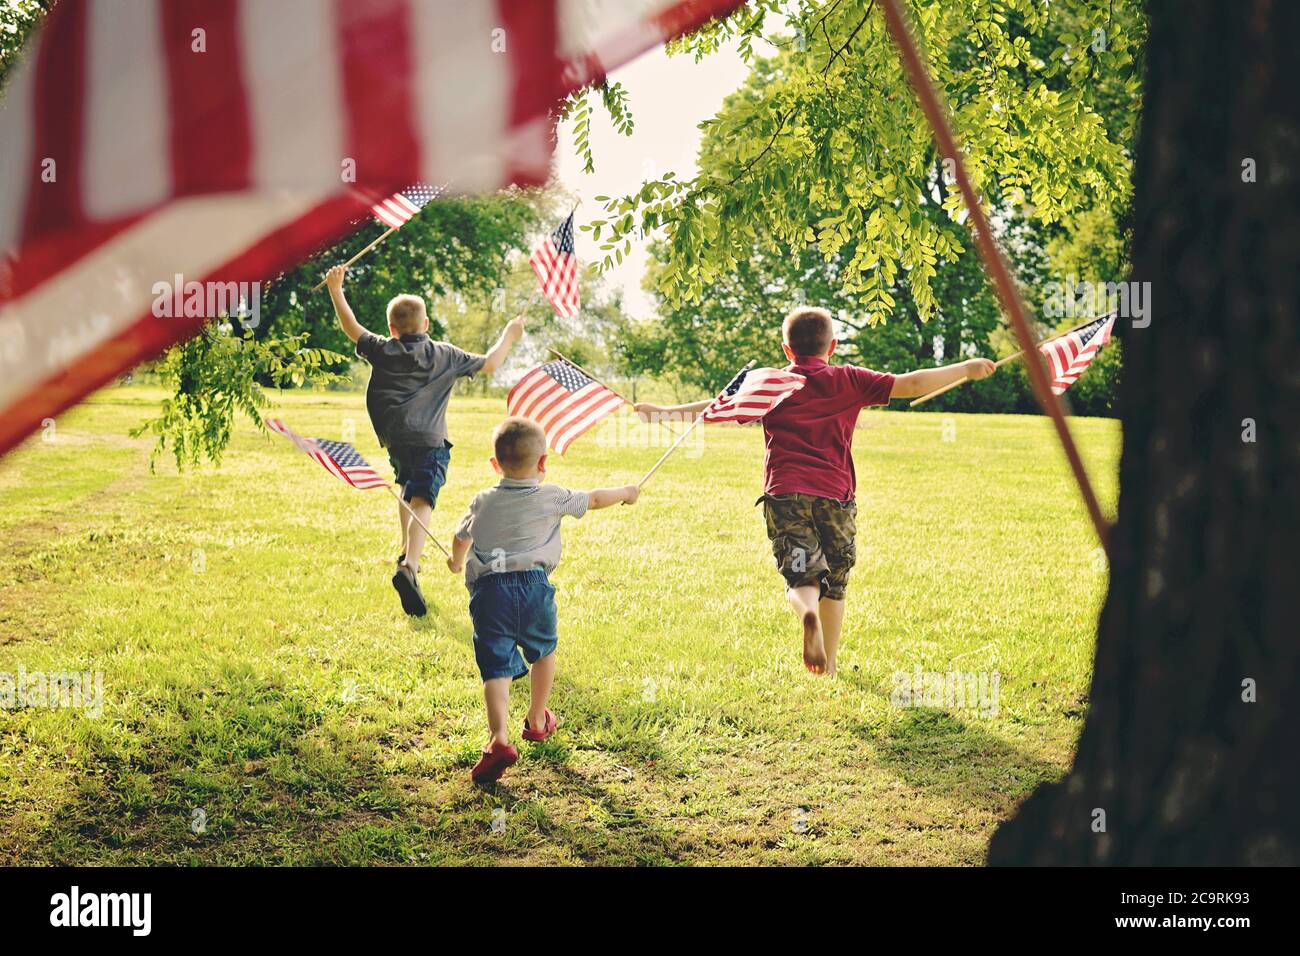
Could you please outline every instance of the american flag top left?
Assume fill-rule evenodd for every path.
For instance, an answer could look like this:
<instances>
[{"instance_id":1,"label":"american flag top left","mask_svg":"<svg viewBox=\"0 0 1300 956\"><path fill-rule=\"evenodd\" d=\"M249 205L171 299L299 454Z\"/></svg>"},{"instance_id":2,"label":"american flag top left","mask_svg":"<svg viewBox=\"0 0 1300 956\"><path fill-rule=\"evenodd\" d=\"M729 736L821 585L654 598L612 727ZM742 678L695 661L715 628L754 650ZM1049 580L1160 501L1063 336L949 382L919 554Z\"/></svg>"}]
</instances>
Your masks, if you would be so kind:
<instances>
[{"instance_id":1,"label":"american flag top left","mask_svg":"<svg viewBox=\"0 0 1300 956\"><path fill-rule=\"evenodd\" d=\"M430 202L437 198L442 192L443 188L421 183L417 183L402 190L376 204L372 205L371 212L379 223L395 230L408 222Z\"/></svg>"},{"instance_id":2,"label":"american flag top left","mask_svg":"<svg viewBox=\"0 0 1300 956\"><path fill-rule=\"evenodd\" d=\"M270 419L265 422L271 430L287 438L301 450L320 464L326 471L353 487L364 490L379 487L389 487L389 482L382 477L350 443L316 438L308 438L298 435L280 419Z\"/></svg>"}]
</instances>

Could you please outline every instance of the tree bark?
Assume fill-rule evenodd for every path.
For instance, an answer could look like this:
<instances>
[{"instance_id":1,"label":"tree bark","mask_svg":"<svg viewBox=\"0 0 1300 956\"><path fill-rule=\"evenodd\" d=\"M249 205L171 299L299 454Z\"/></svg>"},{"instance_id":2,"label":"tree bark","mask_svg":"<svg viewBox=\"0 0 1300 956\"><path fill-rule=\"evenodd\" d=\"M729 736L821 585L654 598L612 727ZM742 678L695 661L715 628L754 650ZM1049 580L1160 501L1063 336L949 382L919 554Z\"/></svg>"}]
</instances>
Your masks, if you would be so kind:
<instances>
[{"instance_id":1,"label":"tree bark","mask_svg":"<svg viewBox=\"0 0 1300 956\"><path fill-rule=\"evenodd\" d=\"M1135 170L1133 280L1151 282L1151 324L1120 323L1126 359L1119 404L1124 428L1118 521L1112 536L1109 591L1100 618L1090 706L1072 770L1061 783L1041 786L995 835L988 855L990 864L1248 865L1300 863L1300 627L1292 601L1300 590L1300 481L1300 213L1300 124L1293 56L1300 25L1300 4L1284 0L1161 0L1151 3L1146 88Z\"/></svg>"}]
</instances>

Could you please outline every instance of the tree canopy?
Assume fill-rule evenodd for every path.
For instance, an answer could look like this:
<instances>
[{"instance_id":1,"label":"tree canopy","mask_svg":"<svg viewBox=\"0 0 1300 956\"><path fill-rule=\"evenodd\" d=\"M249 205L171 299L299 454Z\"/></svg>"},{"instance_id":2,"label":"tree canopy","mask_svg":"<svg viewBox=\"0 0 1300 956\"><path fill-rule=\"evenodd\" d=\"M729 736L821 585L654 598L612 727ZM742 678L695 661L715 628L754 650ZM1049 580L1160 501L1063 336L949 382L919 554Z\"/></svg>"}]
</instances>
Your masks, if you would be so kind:
<instances>
[{"instance_id":1,"label":"tree canopy","mask_svg":"<svg viewBox=\"0 0 1300 956\"><path fill-rule=\"evenodd\" d=\"M619 197L602 197L604 211L587 226L612 264L637 238L661 230L664 239L654 283L669 307L701 302L731 285L754 262L795 260L804 274L810 249L828 263L835 297L850 298L863 325L874 326L902 311L901 289L914 316L924 322L939 310L940 269L960 263L966 246L963 205L900 68L897 53L871 0L757 0L727 19L672 44L673 51L702 59L732 40L752 67L749 78L704 127L696 177L687 181L670 172ZM1144 37L1143 19L1133 4L1040 3L1029 0L976 0L962 5L926 0L910 6L936 82L951 107L972 180L998 223L1020 221L1046 231L1092 209L1114 222L1129 198L1130 145L1137 116L1131 105L1142 80L1134 55Z\"/></svg>"}]
</instances>

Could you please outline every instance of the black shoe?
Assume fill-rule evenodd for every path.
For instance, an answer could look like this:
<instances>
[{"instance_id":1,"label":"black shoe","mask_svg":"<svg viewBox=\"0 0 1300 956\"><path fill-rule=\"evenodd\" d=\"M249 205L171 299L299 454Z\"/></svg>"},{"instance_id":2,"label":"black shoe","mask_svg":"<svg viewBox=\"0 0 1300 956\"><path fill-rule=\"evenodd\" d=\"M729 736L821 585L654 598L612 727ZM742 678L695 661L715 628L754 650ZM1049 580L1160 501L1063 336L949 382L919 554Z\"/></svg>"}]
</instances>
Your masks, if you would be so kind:
<instances>
[{"instance_id":1,"label":"black shoe","mask_svg":"<svg viewBox=\"0 0 1300 956\"><path fill-rule=\"evenodd\" d=\"M392 578L392 583L399 595L403 609L408 615L417 616L424 616L427 612L427 603L420 589L416 575L407 565L401 564Z\"/></svg>"}]
</instances>

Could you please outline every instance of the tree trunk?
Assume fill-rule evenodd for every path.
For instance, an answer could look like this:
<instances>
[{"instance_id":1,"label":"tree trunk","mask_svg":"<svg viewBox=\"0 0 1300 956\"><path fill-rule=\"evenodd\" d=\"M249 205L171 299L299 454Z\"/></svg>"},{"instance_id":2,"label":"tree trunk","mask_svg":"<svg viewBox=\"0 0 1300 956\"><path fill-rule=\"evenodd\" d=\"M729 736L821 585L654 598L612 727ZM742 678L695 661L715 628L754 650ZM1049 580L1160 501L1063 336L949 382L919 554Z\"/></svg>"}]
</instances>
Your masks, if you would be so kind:
<instances>
[{"instance_id":1,"label":"tree trunk","mask_svg":"<svg viewBox=\"0 0 1300 956\"><path fill-rule=\"evenodd\" d=\"M1300 120L1292 59L1300 26L1300 3L1278 0L1226 3L1209 0L1151 2L1145 102L1135 170L1133 277L1151 283L1150 326L1122 323L1125 363L1119 401L1124 430L1118 520L1111 542L1110 587L1100 619L1090 707L1072 771L1061 783L1040 787L993 838L988 857L993 864L1291 864L1300 862L1300 631L1292 601L1300 589L1300 481L1300 214Z\"/></svg>"}]
</instances>

